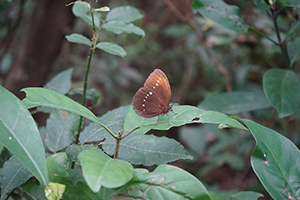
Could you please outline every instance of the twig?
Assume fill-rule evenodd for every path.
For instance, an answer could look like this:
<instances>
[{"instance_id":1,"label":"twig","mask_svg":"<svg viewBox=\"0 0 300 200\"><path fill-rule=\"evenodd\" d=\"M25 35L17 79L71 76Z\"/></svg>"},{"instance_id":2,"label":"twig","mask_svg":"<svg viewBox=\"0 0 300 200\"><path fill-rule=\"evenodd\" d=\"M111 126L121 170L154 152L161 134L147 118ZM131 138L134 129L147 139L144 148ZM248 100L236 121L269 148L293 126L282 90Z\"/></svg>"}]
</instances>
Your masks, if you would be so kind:
<instances>
[{"instance_id":1,"label":"twig","mask_svg":"<svg viewBox=\"0 0 300 200\"><path fill-rule=\"evenodd\" d=\"M191 16L184 16L175 6L172 2L171 0L164 0L165 3L171 11L175 14L177 18L183 22L188 22L189 24L193 29L195 33L196 37L198 41L202 46L210 61L223 76L225 77L226 81L226 90L227 92L231 92L232 90L231 80L231 76L227 69L216 60L210 52L206 44L201 35L199 30L198 25L195 21Z\"/></svg>"}]
</instances>

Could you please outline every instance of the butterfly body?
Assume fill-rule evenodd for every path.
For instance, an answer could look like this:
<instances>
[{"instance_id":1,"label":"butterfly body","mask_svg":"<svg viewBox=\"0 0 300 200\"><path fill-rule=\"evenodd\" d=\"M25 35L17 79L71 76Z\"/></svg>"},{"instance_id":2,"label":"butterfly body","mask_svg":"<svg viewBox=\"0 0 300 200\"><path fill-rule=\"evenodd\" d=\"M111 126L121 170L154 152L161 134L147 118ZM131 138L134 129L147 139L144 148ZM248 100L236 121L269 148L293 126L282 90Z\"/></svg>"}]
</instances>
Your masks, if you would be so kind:
<instances>
[{"instance_id":1,"label":"butterfly body","mask_svg":"<svg viewBox=\"0 0 300 200\"><path fill-rule=\"evenodd\" d=\"M150 118L168 113L173 107L169 105L171 98L171 91L169 82L166 76L163 71L159 69L155 69L149 76L145 82L143 87L138 90L134 96L132 103L134 111L140 116L146 118Z\"/></svg>"}]
</instances>

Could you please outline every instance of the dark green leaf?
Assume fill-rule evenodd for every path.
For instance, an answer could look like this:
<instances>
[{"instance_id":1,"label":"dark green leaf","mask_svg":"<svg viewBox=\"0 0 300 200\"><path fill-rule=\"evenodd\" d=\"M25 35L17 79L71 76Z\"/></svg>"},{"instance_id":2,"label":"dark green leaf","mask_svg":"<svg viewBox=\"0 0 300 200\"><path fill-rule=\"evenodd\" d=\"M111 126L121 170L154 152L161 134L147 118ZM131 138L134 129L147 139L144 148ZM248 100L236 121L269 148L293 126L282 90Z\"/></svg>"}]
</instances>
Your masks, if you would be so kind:
<instances>
[{"instance_id":1,"label":"dark green leaf","mask_svg":"<svg viewBox=\"0 0 300 200\"><path fill-rule=\"evenodd\" d=\"M91 89L86 90L86 96L84 96L88 99L94 100L93 101L94 105L96 105L100 97L98 92L95 88L91 88ZM78 94L83 95L83 89L77 88L73 90L68 93L68 95L73 95Z\"/></svg>"},{"instance_id":2,"label":"dark green leaf","mask_svg":"<svg viewBox=\"0 0 300 200\"><path fill-rule=\"evenodd\" d=\"M127 56L126 55L126 51L120 46L116 44L108 42L101 42L97 44L96 47L106 52L111 54L116 55L123 57Z\"/></svg>"},{"instance_id":3,"label":"dark green leaf","mask_svg":"<svg viewBox=\"0 0 300 200\"><path fill-rule=\"evenodd\" d=\"M145 32L140 28L136 26L131 23L127 23L120 21L110 21L104 24L103 24L102 28L107 29L105 30L110 31L116 34L120 34L124 32L129 33L133 33L137 35L139 35L143 37L145 36Z\"/></svg>"},{"instance_id":4,"label":"dark green leaf","mask_svg":"<svg viewBox=\"0 0 300 200\"><path fill-rule=\"evenodd\" d=\"M129 108L129 106L123 106L108 112L99 118L100 121L113 132L116 133L122 130L123 129L124 119ZM105 138L112 137L112 136L108 134L106 130L102 127L95 123L91 123L87 126L86 126L82 133L80 134L79 141L82 143L90 142L99 141L103 140Z\"/></svg>"},{"instance_id":5,"label":"dark green leaf","mask_svg":"<svg viewBox=\"0 0 300 200\"><path fill-rule=\"evenodd\" d=\"M228 5L221 0L213 0L215 1L207 0L194 0L192 4L192 8L193 12L198 12L202 15L210 20L219 24L231 30L242 33L247 32L249 26L244 22L240 15L240 11L238 7L230 5Z\"/></svg>"},{"instance_id":6,"label":"dark green leaf","mask_svg":"<svg viewBox=\"0 0 300 200\"><path fill-rule=\"evenodd\" d=\"M91 190L98 193L102 185L107 188L116 188L122 186L132 179L134 172L132 165L125 161L116 159L112 159L108 156L103 153L102 151L94 149L88 149L81 152L78 157L81 162L82 169L84 177Z\"/></svg>"},{"instance_id":7,"label":"dark green leaf","mask_svg":"<svg viewBox=\"0 0 300 200\"><path fill-rule=\"evenodd\" d=\"M160 165L152 172L148 173L146 172L142 172L138 174L123 188L122 187L121 193L137 198L150 199L193 199L210 200L209 196L207 191L201 182L196 178L187 172L177 167L169 165Z\"/></svg>"},{"instance_id":8,"label":"dark green leaf","mask_svg":"<svg viewBox=\"0 0 300 200\"><path fill-rule=\"evenodd\" d=\"M252 153L251 160L251 164L254 171L265 188L272 197L274 199L298 199L300 190L299 188L300 182L300 152L298 148L289 140L285 137L278 133L268 128L258 124L250 120L243 119L244 122L254 137L256 141L256 147Z\"/></svg>"},{"instance_id":9,"label":"dark green leaf","mask_svg":"<svg viewBox=\"0 0 300 200\"><path fill-rule=\"evenodd\" d=\"M44 149L40 134L34 121L29 111L25 107L19 99L0 85L0 111L0 141L9 151L13 153L16 157L45 187L48 182L47 168L46 166Z\"/></svg>"},{"instance_id":10,"label":"dark green leaf","mask_svg":"<svg viewBox=\"0 0 300 200\"><path fill-rule=\"evenodd\" d=\"M84 36L83 35L74 33L75 34L68 35L70 36L65 36L68 41L71 42L75 43L82 44L89 46L93 45L92 44L90 40Z\"/></svg>"},{"instance_id":11,"label":"dark green leaf","mask_svg":"<svg viewBox=\"0 0 300 200\"><path fill-rule=\"evenodd\" d=\"M129 6L122 6L115 8L110 11L107 15L106 17L106 21L112 21L112 20L125 22L126 23L132 22L143 17L143 16L139 10L133 7Z\"/></svg>"},{"instance_id":12,"label":"dark green leaf","mask_svg":"<svg viewBox=\"0 0 300 200\"><path fill-rule=\"evenodd\" d=\"M233 92L229 93L226 93L218 94L208 97L201 102L198 106L198 108L208 110L213 110L228 114L234 114L242 112L247 112L255 110L259 110L267 108L269 108L271 105L268 100L266 96L262 93L254 92Z\"/></svg>"},{"instance_id":13,"label":"dark green leaf","mask_svg":"<svg viewBox=\"0 0 300 200\"><path fill-rule=\"evenodd\" d=\"M298 60L300 49L300 40L296 40L289 42L287 45L287 50L290 62L290 67Z\"/></svg>"},{"instance_id":14,"label":"dark green leaf","mask_svg":"<svg viewBox=\"0 0 300 200\"><path fill-rule=\"evenodd\" d=\"M28 193L35 198L39 200L47 200L46 196L45 198L45 194L44 189L46 188L42 185L37 183L34 179L30 179L30 180L26 182L26 183L22 185L22 188Z\"/></svg>"},{"instance_id":15,"label":"dark green leaf","mask_svg":"<svg viewBox=\"0 0 300 200\"><path fill-rule=\"evenodd\" d=\"M66 149L66 154L68 155L68 159L69 157L73 162L78 161L78 156L80 152L86 149L96 149L99 147L92 145L94 144L85 145L81 145L73 144Z\"/></svg>"},{"instance_id":16,"label":"dark green leaf","mask_svg":"<svg viewBox=\"0 0 300 200\"><path fill-rule=\"evenodd\" d=\"M189 155L182 145L175 140L164 137L159 137L152 135L146 135L138 133L132 133L121 141L119 151L118 158L123 159L135 165L144 164L142 165L148 166L156 164L157 165L163 164L177 160L182 159L192 159L193 157ZM116 142L112 137L108 137L103 143L103 149L107 154L113 155Z\"/></svg>"},{"instance_id":17,"label":"dark green leaf","mask_svg":"<svg viewBox=\"0 0 300 200\"><path fill-rule=\"evenodd\" d=\"M41 133L44 134L45 139L45 143L48 149L53 152L56 152L66 147L70 144L75 140L75 133L78 128L79 118L79 116L73 113L72 113L62 110L53 109L47 121L46 127L41 128Z\"/></svg>"},{"instance_id":18,"label":"dark green leaf","mask_svg":"<svg viewBox=\"0 0 300 200\"><path fill-rule=\"evenodd\" d=\"M68 93L71 87L72 82L71 81L71 77L73 70L74 69L68 69L64 71L55 76L52 80L45 85L44 88L56 91L62 94L64 94Z\"/></svg>"},{"instance_id":19,"label":"dark green leaf","mask_svg":"<svg viewBox=\"0 0 300 200\"><path fill-rule=\"evenodd\" d=\"M270 102L277 111L280 117L284 117L293 114L299 110L300 106L300 81L298 77L294 72L290 70L278 69L270 69L264 74L263 79L263 84L264 90Z\"/></svg>"},{"instance_id":20,"label":"dark green leaf","mask_svg":"<svg viewBox=\"0 0 300 200\"><path fill-rule=\"evenodd\" d=\"M24 165L14 156L12 156L9 160L5 162L4 166L0 169L0 177L1 189L1 199L5 199L7 193L13 189L19 186L27 181L32 175L28 169L26 169Z\"/></svg>"},{"instance_id":21,"label":"dark green leaf","mask_svg":"<svg viewBox=\"0 0 300 200\"><path fill-rule=\"evenodd\" d=\"M266 0L253 0L253 1L258 8L263 11L269 11L271 9L269 5L264 1Z\"/></svg>"}]
</instances>

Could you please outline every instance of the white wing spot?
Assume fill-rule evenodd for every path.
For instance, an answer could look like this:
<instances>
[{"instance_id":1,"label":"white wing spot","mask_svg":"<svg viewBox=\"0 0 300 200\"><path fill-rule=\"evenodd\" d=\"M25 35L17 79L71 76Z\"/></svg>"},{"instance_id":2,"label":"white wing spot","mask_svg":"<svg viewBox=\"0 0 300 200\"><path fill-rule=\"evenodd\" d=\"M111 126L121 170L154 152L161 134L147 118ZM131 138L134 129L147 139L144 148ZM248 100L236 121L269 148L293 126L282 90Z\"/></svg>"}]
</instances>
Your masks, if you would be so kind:
<instances>
[{"instance_id":1,"label":"white wing spot","mask_svg":"<svg viewBox=\"0 0 300 200\"><path fill-rule=\"evenodd\" d=\"M145 107L145 104L142 104L143 107Z\"/></svg>"},{"instance_id":2,"label":"white wing spot","mask_svg":"<svg viewBox=\"0 0 300 200\"><path fill-rule=\"evenodd\" d=\"M156 83L156 86L158 86L158 83Z\"/></svg>"},{"instance_id":3,"label":"white wing spot","mask_svg":"<svg viewBox=\"0 0 300 200\"><path fill-rule=\"evenodd\" d=\"M153 89L155 89L155 86L153 86Z\"/></svg>"},{"instance_id":4,"label":"white wing spot","mask_svg":"<svg viewBox=\"0 0 300 200\"><path fill-rule=\"evenodd\" d=\"M149 94L152 95L153 94L150 90Z\"/></svg>"},{"instance_id":5,"label":"white wing spot","mask_svg":"<svg viewBox=\"0 0 300 200\"><path fill-rule=\"evenodd\" d=\"M160 76L159 79L160 80L161 80Z\"/></svg>"},{"instance_id":6,"label":"white wing spot","mask_svg":"<svg viewBox=\"0 0 300 200\"><path fill-rule=\"evenodd\" d=\"M144 103L146 100L147 99L143 99Z\"/></svg>"},{"instance_id":7,"label":"white wing spot","mask_svg":"<svg viewBox=\"0 0 300 200\"><path fill-rule=\"evenodd\" d=\"M145 109L142 110L145 112Z\"/></svg>"}]
</instances>

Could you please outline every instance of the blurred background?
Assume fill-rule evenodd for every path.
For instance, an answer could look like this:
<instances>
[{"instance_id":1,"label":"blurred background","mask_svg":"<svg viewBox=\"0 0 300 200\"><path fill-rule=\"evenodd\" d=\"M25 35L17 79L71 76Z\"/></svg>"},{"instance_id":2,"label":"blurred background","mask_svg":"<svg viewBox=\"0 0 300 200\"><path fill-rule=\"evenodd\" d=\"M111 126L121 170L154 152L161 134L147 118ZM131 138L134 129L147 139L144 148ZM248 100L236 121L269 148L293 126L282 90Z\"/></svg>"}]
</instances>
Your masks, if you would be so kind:
<instances>
[{"instance_id":1,"label":"blurred background","mask_svg":"<svg viewBox=\"0 0 300 200\"><path fill-rule=\"evenodd\" d=\"M93 57L89 76L88 89L95 88L101 96L99 101L95 106L88 100L86 106L99 117L108 111L121 106L130 104L134 94L143 84L150 73L156 68L162 69L168 77L172 92L172 102L176 103L196 106L209 96L226 92L237 91L254 91L263 92L262 85L262 75L269 68L284 68L285 64L279 47L252 31L242 34L231 31L202 17L198 14L193 14L191 10L192 0L130 1L108 0L92 2L93 7L109 6L111 9L120 6L134 6L142 12L144 18L134 23L145 31L146 36L141 38L133 34L122 34L118 35L102 30L98 41L106 41L113 42L123 47L127 52L127 57L123 58L97 50ZM72 83L72 89L82 88L89 52L89 47L68 42L64 36L73 33L79 33L84 35L88 38L92 38L92 31L86 23L72 14L72 6L66 6L70 0L1 0L0 5L0 83L20 98L25 97L19 90L25 87L41 87L59 73L66 69L73 68ZM251 190L266 193L254 174L250 165L250 158L255 142L250 133L237 130L218 130L216 125L191 125L178 128L173 128L168 132L156 131L150 132L160 136L165 135L178 141L185 146L194 157L194 161L178 161L173 164L181 167L194 174L211 190L227 192L241 190ZM279 119L274 109L269 108L251 112L238 113L234 115L246 118L250 118L286 135L299 145L299 134L294 134L299 128L299 122L286 119ZM258 11L252 1L227 0L226 3L238 6L241 10L241 14L246 23L272 38L276 39L272 20L264 13ZM278 21L279 28L283 32L288 30L292 18L297 17L295 12L291 9L284 12ZM299 75L299 67L295 67L294 71ZM37 119L41 124L43 119Z\"/></svg>"}]
</instances>

